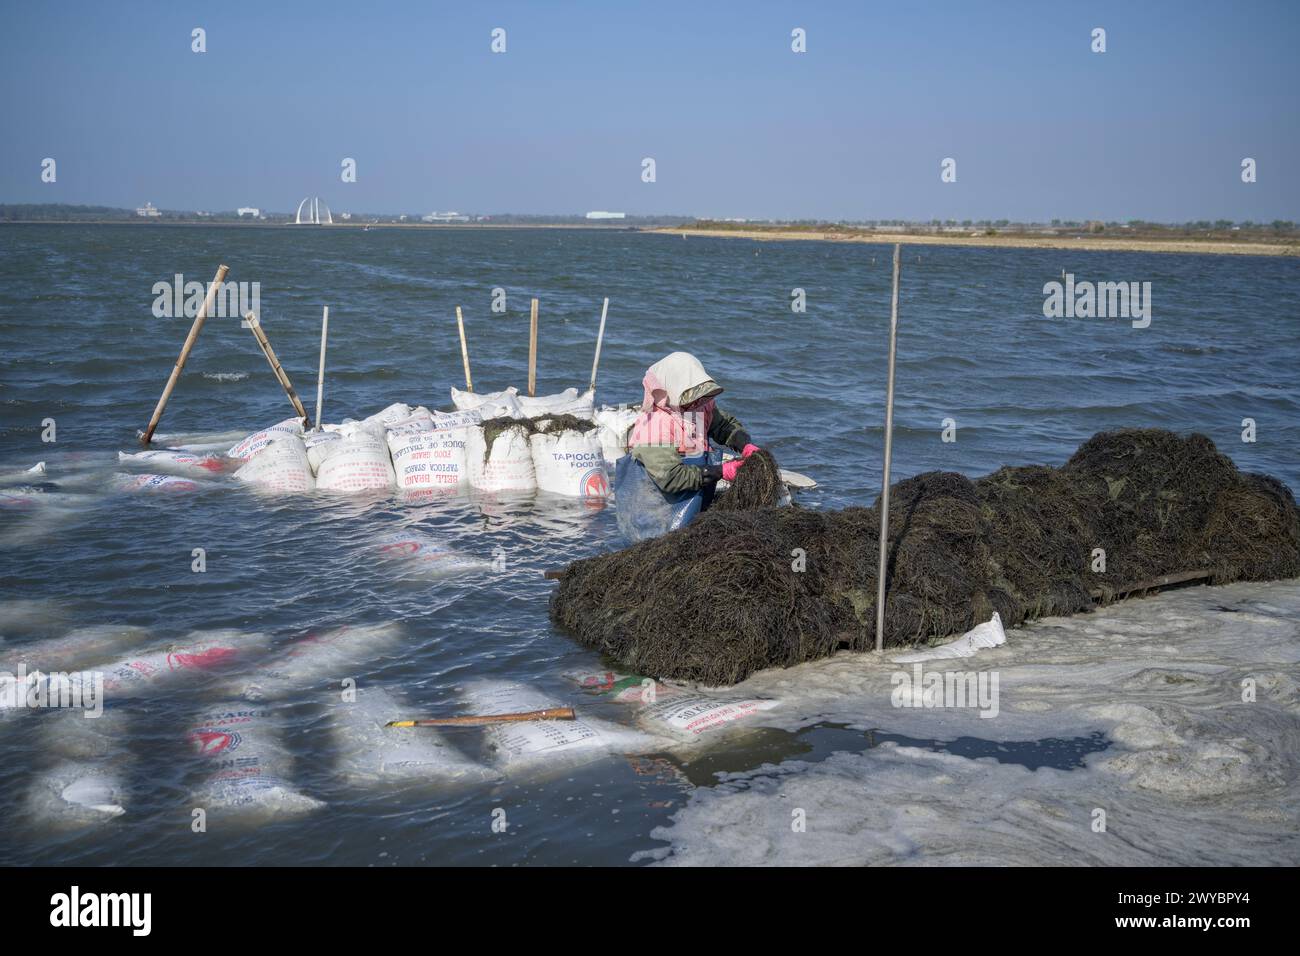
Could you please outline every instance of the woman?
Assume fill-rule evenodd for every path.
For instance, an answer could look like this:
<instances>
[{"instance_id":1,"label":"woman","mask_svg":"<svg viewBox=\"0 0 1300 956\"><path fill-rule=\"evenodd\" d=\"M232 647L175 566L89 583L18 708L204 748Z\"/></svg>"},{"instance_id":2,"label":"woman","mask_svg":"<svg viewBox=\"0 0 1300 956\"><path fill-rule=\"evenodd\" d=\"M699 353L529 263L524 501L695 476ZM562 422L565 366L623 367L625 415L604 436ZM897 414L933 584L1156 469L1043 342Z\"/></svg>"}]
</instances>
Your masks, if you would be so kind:
<instances>
[{"instance_id":1,"label":"woman","mask_svg":"<svg viewBox=\"0 0 1300 956\"><path fill-rule=\"evenodd\" d=\"M748 433L737 419L716 407L715 399L723 390L709 375L693 354L675 351L650 367L643 380L644 396L641 413L633 426L629 440L629 452L663 493L670 495L693 492L705 493L700 508L707 507L718 479L734 481L737 471L758 447L752 443ZM743 457L716 465L708 461L709 440L741 453Z\"/></svg>"}]
</instances>

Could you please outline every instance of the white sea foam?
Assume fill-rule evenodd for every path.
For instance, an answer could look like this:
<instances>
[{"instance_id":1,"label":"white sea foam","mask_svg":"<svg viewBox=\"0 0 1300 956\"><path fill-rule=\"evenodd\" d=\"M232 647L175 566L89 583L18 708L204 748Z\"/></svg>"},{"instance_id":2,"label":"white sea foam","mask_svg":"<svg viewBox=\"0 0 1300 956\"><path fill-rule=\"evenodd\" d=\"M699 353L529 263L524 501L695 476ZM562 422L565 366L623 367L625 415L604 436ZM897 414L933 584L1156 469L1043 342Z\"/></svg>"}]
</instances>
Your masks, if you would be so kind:
<instances>
[{"instance_id":1,"label":"white sea foam","mask_svg":"<svg viewBox=\"0 0 1300 956\"><path fill-rule=\"evenodd\" d=\"M887 743L860 753L838 753L819 763L792 761L722 778L720 785L696 790L686 807L652 835L671 845L645 854L675 864L1039 864L1173 865L1297 864L1300 855L1300 581L1191 588L1117 605L1087 616L1049 619L1012 632L1007 643L960 662L933 661L929 666L975 668L1000 675L1001 706L995 719L981 719L976 708L895 708L890 680L898 665L878 657L848 654L750 678L736 692L783 698L786 705L751 719L790 730L825 721L943 742L966 736L1008 743L1003 761ZM1112 745L1085 757L1079 769L1028 768L1015 762L1015 742L1084 736L1104 732Z\"/></svg>"}]
</instances>

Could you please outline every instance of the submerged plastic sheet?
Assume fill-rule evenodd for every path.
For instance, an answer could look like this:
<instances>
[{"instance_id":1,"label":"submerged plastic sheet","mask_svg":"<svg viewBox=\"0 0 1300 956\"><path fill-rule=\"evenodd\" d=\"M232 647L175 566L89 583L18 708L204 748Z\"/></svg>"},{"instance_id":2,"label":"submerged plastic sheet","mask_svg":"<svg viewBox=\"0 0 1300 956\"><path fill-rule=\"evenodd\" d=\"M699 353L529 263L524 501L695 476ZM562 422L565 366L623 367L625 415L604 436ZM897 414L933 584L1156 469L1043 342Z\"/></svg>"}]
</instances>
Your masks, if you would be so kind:
<instances>
[{"instance_id":1,"label":"submerged plastic sheet","mask_svg":"<svg viewBox=\"0 0 1300 956\"><path fill-rule=\"evenodd\" d=\"M990 620L979 625L953 641L891 658L896 663L914 663L927 661L970 657L975 655L978 650L1000 646L1006 642L1006 634L999 614L995 611Z\"/></svg>"},{"instance_id":2,"label":"submerged plastic sheet","mask_svg":"<svg viewBox=\"0 0 1300 956\"><path fill-rule=\"evenodd\" d=\"M631 543L659 536L688 524L709 504L712 497L711 490L665 493L656 484L640 461L629 454L619 459L616 465L614 486L617 522L621 533ZM707 454L682 458L685 464L704 465L708 463Z\"/></svg>"},{"instance_id":3,"label":"submerged plastic sheet","mask_svg":"<svg viewBox=\"0 0 1300 956\"><path fill-rule=\"evenodd\" d=\"M125 767L130 755L126 744L131 728L131 716L121 708L106 708L97 716L88 716L82 711L65 709L42 714L40 730L43 751L55 762L32 773L27 798L28 813L38 826L61 829L101 825L127 812L127 789L125 781Z\"/></svg>"}]
</instances>

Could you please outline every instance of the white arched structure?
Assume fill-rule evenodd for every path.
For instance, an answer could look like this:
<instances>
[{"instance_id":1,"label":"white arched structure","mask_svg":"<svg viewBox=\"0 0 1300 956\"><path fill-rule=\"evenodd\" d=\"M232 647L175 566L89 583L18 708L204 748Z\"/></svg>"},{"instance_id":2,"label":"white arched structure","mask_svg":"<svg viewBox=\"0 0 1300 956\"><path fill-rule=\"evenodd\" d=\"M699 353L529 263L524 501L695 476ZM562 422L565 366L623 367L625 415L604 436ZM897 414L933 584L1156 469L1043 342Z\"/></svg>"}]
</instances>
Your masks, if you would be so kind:
<instances>
[{"instance_id":1,"label":"white arched structure","mask_svg":"<svg viewBox=\"0 0 1300 956\"><path fill-rule=\"evenodd\" d=\"M297 210L294 223L299 225L308 224L312 225L333 224L331 213L327 205L321 203L318 197L307 197L302 200ZM304 219L304 207L307 211L307 217Z\"/></svg>"}]
</instances>

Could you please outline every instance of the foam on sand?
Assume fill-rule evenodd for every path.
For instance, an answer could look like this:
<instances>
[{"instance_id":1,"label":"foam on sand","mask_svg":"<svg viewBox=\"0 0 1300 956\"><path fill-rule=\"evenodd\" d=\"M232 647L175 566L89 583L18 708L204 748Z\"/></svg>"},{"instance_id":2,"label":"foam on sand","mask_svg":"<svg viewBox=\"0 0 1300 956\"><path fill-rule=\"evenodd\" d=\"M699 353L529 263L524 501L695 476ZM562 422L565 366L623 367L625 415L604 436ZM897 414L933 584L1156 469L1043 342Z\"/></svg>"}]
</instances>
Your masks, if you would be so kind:
<instances>
[{"instance_id":1,"label":"foam on sand","mask_svg":"<svg viewBox=\"0 0 1300 956\"><path fill-rule=\"evenodd\" d=\"M960 663L933 662L935 671L966 669L999 674L1000 706L996 718L982 719L975 708L893 706L893 676L914 669L868 655L847 655L757 675L741 686L746 693L780 695L790 704L755 719L790 731L826 722L941 742L934 749L888 743L833 755L819 764L793 760L723 777L717 786L697 790L672 823L653 832L671 846L648 853L674 864L1233 865L1296 865L1300 854L1300 581L1189 588L1111 606L1092 615L1046 619L1013 631L1008 642ZM1109 745L1082 758L1077 769L1030 768L1015 761L1016 744L1092 734L1105 734ZM964 737L990 741L999 758L961 756L953 742ZM806 830L791 828L793 808L803 811ZM1097 832L1098 810L1105 813L1105 832Z\"/></svg>"}]
</instances>

